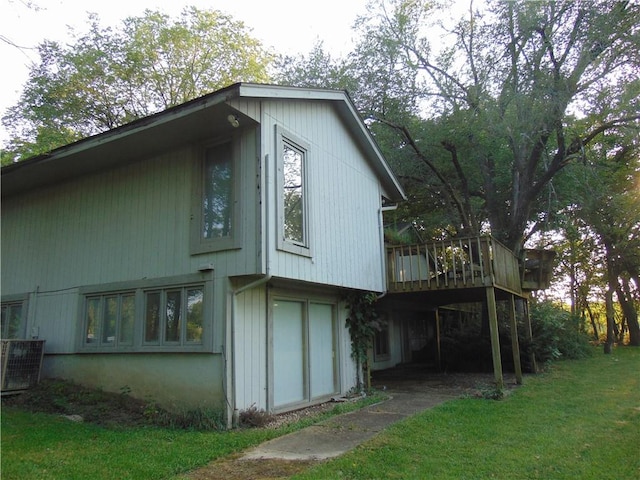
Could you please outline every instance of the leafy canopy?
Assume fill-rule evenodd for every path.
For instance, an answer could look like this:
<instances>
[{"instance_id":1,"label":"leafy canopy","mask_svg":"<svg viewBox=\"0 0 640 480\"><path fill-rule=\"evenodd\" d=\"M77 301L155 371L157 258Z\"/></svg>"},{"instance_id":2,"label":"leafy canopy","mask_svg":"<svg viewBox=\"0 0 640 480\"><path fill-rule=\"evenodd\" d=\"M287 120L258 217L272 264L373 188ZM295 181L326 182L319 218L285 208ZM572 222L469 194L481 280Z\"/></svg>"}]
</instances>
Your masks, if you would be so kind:
<instances>
[{"instance_id":1,"label":"leafy canopy","mask_svg":"<svg viewBox=\"0 0 640 480\"><path fill-rule=\"evenodd\" d=\"M46 40L38 47L41 62L33 66L19 102L6 113L2 122L12 136L7 151L3 153L3 163L31 156L185 102L238 81L264 82L269 79L267 70L273 58L251 34L244 24L216 10L202 10L191 7L184 9L179 17L174 19L157 11L147 10L141 17L128 17L115 29L102 27L96 15L90 15L88 32L75 35L72 45L64 45Z\"/></svg>"}]
</instances>

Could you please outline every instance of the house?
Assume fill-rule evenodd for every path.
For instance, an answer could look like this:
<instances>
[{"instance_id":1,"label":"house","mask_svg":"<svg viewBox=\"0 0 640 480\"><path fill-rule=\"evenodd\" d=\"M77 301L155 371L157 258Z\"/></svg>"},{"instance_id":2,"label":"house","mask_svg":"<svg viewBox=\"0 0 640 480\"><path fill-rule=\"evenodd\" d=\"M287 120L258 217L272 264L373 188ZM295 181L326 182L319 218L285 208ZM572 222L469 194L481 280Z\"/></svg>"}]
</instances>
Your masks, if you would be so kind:
<instances>
[{"instance_id":1,"label":"house","mask_svg":"<svg viewBox=\"0 0 640 480\"><path fill-rule=\"evenodd\" d=\"M2 168L2 296L3 336L46 339L43 376L59 377L117 392L123 389L166 406L225 408L228 418L251 407L279 413L349 392L356 384L343 295L352 290L382 292L386 290L385 250L382 225L383 201L402 201L403 191L345 92L240 83L115 129Z\"/></svg>"}]
</instances>

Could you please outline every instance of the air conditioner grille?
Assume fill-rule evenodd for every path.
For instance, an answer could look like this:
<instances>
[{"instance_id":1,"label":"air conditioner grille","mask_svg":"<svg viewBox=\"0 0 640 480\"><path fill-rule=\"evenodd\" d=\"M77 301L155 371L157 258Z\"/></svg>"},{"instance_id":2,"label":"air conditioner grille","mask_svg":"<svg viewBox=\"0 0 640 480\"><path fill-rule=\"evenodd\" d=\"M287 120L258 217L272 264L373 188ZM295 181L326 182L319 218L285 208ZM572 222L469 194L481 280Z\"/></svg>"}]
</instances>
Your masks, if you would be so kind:
<instances>
[{"instance_id":1,"label":"air conditioner grille","mask_svg":"<svg viewBox=\"0 0 640 480\"><path fill-rule=\"evenodd\" d=\"M3 393L13 391L26 389L37 384L40 377L40 373L44 351L44 346L45 340L1 340L2 349L1 352L1 358L2 378L1 389Z\"/></svg>"}]
</instances>

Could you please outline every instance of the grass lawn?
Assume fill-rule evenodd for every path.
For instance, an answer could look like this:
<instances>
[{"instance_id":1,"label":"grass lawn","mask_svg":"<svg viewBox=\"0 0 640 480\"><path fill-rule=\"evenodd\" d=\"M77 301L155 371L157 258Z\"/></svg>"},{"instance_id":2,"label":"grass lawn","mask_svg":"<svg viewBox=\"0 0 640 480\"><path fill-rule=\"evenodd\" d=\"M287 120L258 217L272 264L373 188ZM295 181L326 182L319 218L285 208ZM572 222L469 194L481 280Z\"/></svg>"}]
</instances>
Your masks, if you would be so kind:
<instances>
[{"instance_id":1,"label":"grass lawn","mask_svg":"<svg viewBox=\"0 0 640 480\"><path fill-rule=\"evenodd\" d=\"M448 479L630 479L640 478L640 349L619 348L610 356L599 354L586 360L557 363L549 373L526 379L526 384L502 401L463 399L452 401L396 424L369 442L340 458L314 467L295 478L302 479ZM55 415L27 413L12 407L2 410L2 479L170 479L209 462L300 427L291 426L277 430L253 429L224 432L190 432L153 427L105 428L86 423L74 423Z\"/></svg>"},{"instance_id":2,"label":"grass lawn","mask_svg":"<svg viewBox=\"0 0 640 480\"><path fill-rule=\"evenodd\" d=\"M293 478L298 479L536 479L612 479L640 479L640 348L617 348L611 356L604 356L600 350L590 359L557 363L548 373L527 379L526 384L502 401L462 399L446 403L395 425L368 443L340 458L317 466Z\"/></svg>"},{"instance_id":3,"label":"grass lawn","mask_svg":"<svg viewBox=\"0 0 640 480\"><path fill-rule=\"evenodd\" d=\"M309 425L322 419L380 401L381 395L374 395L358 402L338 404L331 410L276 429L241 429L227 432L213 431L189 431L148 426L129 428L117 427L107 428L89 423L75 423L58 415L26 412L14 407L2 408L1 467L1 480L58 479L72 480L115 479L168 479L205 465L213 460L245 449L270 439Z\"/></svg>"}]
</instances>

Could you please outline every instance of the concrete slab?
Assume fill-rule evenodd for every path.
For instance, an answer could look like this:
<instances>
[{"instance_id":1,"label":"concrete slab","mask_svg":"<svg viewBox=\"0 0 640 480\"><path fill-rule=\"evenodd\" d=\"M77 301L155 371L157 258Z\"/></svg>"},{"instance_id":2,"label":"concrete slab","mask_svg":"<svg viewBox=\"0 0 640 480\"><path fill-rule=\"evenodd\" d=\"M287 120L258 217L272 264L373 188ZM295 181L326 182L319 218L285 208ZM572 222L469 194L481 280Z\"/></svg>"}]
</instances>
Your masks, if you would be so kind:
<instances>
[{"instance_id":1,"label":"concrete slab","mask_svg":"<svg viewBox=\"0 0 640 480\"><path fill-rule=\"evenodd\" d=\"M330 418L324 422L264 443L246 452L241 458L246 460L267 459L300 460L321 460L339 456L375 436L390 425L407 417L451 399L456 398L455 395L438 395L431 391L423 394L409 393L395 393L385 402L356 411Z\"/></svg>"}]
</instances>

